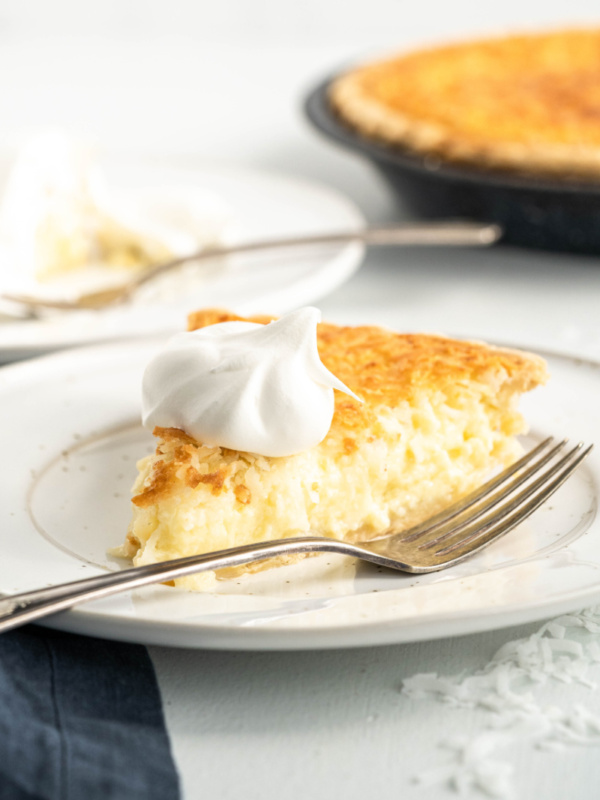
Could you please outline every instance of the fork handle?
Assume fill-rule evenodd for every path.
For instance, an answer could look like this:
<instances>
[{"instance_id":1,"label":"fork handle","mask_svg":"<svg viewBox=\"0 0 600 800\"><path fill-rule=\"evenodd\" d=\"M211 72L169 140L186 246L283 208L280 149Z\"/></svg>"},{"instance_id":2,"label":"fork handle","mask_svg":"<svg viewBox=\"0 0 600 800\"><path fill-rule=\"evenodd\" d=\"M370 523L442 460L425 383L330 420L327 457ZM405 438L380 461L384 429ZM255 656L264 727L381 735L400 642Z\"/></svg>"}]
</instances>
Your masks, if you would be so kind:
<instances>
[{"instance_id":1,"label":"fork handle","mask_svg":"<svg viewBox=\"0 0 600 800\"><path fill-rule=\"evenodd\" d=\"M228 567L234 567L278 556L314 552L328 552L358 557L389 566L389 560L354 545L323 537L300 537L264 542L127 569L50 587L0 598L0 633L70 608L81 602L98 599L158 582L163 582L193 574Z\"/></svg>"},{"instance_id":2,"label":"fork handle","mask_svg":"<svg viewBox=\"0 0 600 800\"><path fill-rule=\"evenodd\" d=\"M498 241L502 235L502 230L497 224L466 220L407 222L390 225L374 225L350 231L333 232L310 235L305 234L272 239L266 239L205 247L197 252L181 256L143 271L131 283L132 290L141 286L161 275L188 262L197 261L218 257L292 247L331 244L341 244L357 241L367 245L444 246L488 246Z\"/></svg>"}]
</instances>

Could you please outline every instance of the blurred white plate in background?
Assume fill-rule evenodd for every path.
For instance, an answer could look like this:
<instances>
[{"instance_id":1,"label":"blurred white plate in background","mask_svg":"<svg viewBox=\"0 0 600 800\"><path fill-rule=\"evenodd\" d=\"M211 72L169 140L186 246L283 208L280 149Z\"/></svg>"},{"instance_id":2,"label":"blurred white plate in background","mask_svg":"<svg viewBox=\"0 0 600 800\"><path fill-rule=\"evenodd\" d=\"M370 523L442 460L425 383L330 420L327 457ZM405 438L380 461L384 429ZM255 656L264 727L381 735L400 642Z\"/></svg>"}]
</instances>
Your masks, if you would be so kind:
<instances>
[{"instance_id":1,"label":"blurred white plate in background","mask_svg":"<svg viewBox=\"0 0 600 800\"><path fill-rule=\"evenodd\" d=\"M190 279L188 271L182 291L178 292L177 275L173 274L164 292L154 294L149 286L146 297L129 306L98 312L73 312L56 314L42 320L15 321L3 316L0 324L0 363L71 346L111 340L116 338L175 332L184 328L187 312L202 307L226 307L241 314L264 313L280 314L290 309L315 302L345 281L359 266L365 249L360 243L316 248L298 248L198 264L197 278ZM197 187L221 198L231 211L233 233L236 241L355 229L365 225L364 218L354 204L336 191L310 181L238 167L188 169L148 165L109 165L105 170L111 185L155 192L157 186Z\"/></svg>"}]
</instances>

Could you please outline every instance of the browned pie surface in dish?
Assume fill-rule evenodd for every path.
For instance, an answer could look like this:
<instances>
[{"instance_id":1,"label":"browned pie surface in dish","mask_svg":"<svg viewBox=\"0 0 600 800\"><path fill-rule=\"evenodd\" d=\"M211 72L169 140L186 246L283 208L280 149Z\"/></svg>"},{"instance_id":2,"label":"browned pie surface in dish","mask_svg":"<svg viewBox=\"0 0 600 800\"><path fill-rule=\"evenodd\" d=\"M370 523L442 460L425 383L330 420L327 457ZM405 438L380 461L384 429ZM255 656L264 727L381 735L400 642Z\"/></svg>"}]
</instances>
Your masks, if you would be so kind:
<instances>
[{"instance_id":1,"label":"browned pie surface in dish","mask_svg":"<svg viewBox=\"0 0 600 800\"><path fill-rule=\"evenodd\" d=\"M357 69L338 79L331 87L331 100L342 117L365 135L451 160L489 166L596 177L600 176L600 30L570 30L537 35L520 35L448 46L411 53Z\"/></svg>"}]
</instances>

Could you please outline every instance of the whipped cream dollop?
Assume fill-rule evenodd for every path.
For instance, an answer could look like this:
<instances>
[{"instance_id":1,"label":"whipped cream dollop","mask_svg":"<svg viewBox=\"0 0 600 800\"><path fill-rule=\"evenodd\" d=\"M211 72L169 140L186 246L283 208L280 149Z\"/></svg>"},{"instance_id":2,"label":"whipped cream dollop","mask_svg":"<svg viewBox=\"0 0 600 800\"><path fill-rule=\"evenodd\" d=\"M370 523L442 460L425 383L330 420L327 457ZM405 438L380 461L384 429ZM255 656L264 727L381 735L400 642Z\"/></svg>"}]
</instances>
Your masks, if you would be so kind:
<instances>
[{"instance_id":1,"label":"whipped cream dollop","mask_svg":"<svg viewBox=\"0 0 600 800\"><path fill-rule=\"evenodd\" d=\"M307 306L266 325L238 321L218 324L174 336L148 365L143 378L142 419L146 428L173 427L181 429L198 441L210 446L218 446L273 457L289 456L316 446L328 433L334 413L334 388L360 400L322 364L318 354L316 328L321 316L318 309Z\"/></svg>"}]
</instances>

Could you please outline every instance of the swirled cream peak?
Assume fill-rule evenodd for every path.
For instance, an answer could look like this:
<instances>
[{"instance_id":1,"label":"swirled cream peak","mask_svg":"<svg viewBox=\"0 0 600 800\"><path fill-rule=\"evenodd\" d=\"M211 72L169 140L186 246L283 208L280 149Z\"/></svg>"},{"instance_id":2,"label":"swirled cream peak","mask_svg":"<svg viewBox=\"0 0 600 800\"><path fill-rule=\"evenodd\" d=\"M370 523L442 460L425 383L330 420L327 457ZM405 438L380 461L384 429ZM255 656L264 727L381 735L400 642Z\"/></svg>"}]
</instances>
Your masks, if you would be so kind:
<instances>
[{"instance_id":1,"label":"swirled cream peak","mask_svg":"<svg viewBox=\"0 0 600 800\"><path fill-rule=\"evenodd\" d=\"M146 368L143 380L142 416L144 425L152 430L155 426L179 428L201 443L274 457L289 456L317 445L328 434L334 411L334 388L358 398L322 364L318 354L316 328L321 315L317 309L308 307L290 313L267 325L244 322L225 322L174 336Z\"/></svg>"}]
</instances>

